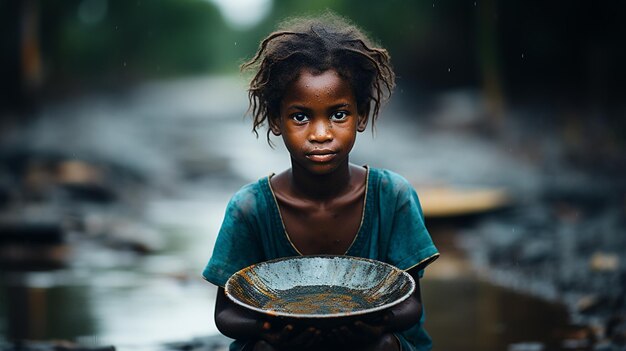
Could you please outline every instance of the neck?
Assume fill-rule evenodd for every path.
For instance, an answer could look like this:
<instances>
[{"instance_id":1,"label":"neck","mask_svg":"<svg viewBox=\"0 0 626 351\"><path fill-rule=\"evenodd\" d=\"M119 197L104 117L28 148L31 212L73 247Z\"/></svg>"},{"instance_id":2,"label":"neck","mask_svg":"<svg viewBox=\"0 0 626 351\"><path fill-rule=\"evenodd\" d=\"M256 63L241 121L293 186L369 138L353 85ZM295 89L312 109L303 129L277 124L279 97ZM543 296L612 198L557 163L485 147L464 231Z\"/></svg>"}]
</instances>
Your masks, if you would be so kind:
<instances>
[{"instance_id":1,"label":"neck","mask_svg":"<svg viewBox=\"0 0 626 351\"><path fill-rule=\"evenodd\" d=\"M342 166L330 173L321 175L317 174L312 174L296 164L292 162L291 175L291 183L294 190L306 197L313 199L326 199L334 197L344 192L349 188L351 177L350 165L347 161Z\"/></svg>"}]
</instances>

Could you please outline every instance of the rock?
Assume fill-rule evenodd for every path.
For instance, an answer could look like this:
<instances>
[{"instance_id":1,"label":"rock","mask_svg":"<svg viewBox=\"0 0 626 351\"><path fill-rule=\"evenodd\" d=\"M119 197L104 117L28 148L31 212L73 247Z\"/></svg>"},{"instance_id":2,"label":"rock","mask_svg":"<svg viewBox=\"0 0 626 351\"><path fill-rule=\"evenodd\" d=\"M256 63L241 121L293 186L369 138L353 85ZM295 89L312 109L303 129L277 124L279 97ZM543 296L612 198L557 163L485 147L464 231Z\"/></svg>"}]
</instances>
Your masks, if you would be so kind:
<instances>
[{"instance_id":1,"label":"rock","mask_svg":"<svg viewBox=\"0 0 626 351\"><path fill-rule=\"evenodd\" d=\"M111 186L106 185L104 173L99 167L79 160L63 160L56 165L56 172L55 179L59 186L66 191L71 198L77 200L82 200L100 203L109 203L116 200L116 195Z\"/></svg>"},{"instance_id":2,"label":"rock","mask_svg":"<svg viewBox=\"0 0 626 351\"><path fill-rule=\"evenodd\" d=\"M581 313L585 313L593 309L597 306L599 299L597 295L593 295L589 294L591 295L586 295L582 297L576 302L575 306L577 311Z\"/></svg>"},{"instance_id":3,"label":"rock","mask_svg":"<svg viewBox=\"0 0 626 351\"><path fill-rule=\"evenodd\" d=\"M521 247L520 252L520 258L524 263L531 264L542 262L546 261L550 259L553 253L554 244L549 240L542 238L535 238L531 241L528 241L525 245Z\"/></svg>"},{"instance_id":4,"label":"rock","mask_svg":"<svg viewBox=\"0 0 626 351\"><path fill-rule=\"evenodd\" d=\"M66 184L75 184L98 183L103 181L102 171L93 165L77 160L63 160L57 166L56 178L58 182Z\"/></svg>"},{"instance_id":5,"label":"rock","mask_svg":"<svg viewBox=\"0 0 626 351\"><path fill-rule=\"evenodd\" d=\"M561 344L561 348L564 350L588 350L592 344L589 340L583 339L564 339Z\"/></svg>"},{"instance_id":6,"label":"rock","mask_svg":"<svg viewBox=\"0 0 626 351\"><path fill-rule=\"evenodd\" d=\"M561 342L561 350L589 350L594 345L597 340L596 335L592 327L584 324L571 324L566 329L558 331L557 335Z\"/></svg>"},{"instance_id":7,"label":"rock","mask_svg":"<svg viewBox=\"0 0 626 351\"><path fill-rule=\"evenodd\" d=\"M603 341L598 343L593 347L593 351L613 351L614 349L610 342Z\"/></svg>"},{"instance_id":8,"label":"rock","mask_svg":"<svg viewBox=\"0 0 626 351\"><path fill-rule=\"evenodd\" d=\"M66 238L66 232L61 218L47 209L42 210L22 208L21 213L14 217L0 222L0 268L4 270L19 271L31 269L42 270L57 269L65 265L70 253Z\"/></svg>"},{"instance_id":9,"label":"rock","mask_svg":"<svg viewBox=\"0 0 626 351\"><path fill-rule=\"evenodd\" d=\"M591 257L589 261L589 265L592 270L597 272L610 271L615 271L619 269L620 264L620 260L618 255L613 253L603 252L595 252Z\"/></svg>"},{"instance_id":10,"label":"rock","mask_svg":"<svg viewBox=\"0 0 626 351\"><path fill-rule=\"evenodd\" d=\"M230 343L234 340L220 334L216 334L210 336L194 338L193 340L189 341L174 342L166 343L164 346L164 351L228 351Z\"/></svg>"},{"instance_id":11,"label":"rock","mask_svg":"<svg viewBox=\"0 0 626 351\"><path fill-rule=\"evenodd\" d=\"M70 183L66 184L61 184L60 187L67 195L72 200L85 201L97 203L110 203L116 200L117 196L111 187L99 184L91 184L87 183L83 184L79 183Z\"/></svg>"},{"instance_id":12,"label":"rock","mask_svg":"<svg viewBox=\"0 0 626 351\"><path fill-rule=\"evenodd\" d=\"M129 249L138 253L148 253L158 251L164 247L165 243L159 232L142 223L130 220L125 220L121 219L111 223L108 228L109 230L105 235L105 240L108 245L115 248Z\"/></svg>"},{"instance_id":13,"label":"rock","mask_svg":"<svg viewBox=\"0 0 626 351\"><path fill-rule=\"evenodd\" d=\"M611 317L607 323L606 336L615 344L621 346L626 346L626 314L621 315L615 315Z\"/></svg>"},{"instance_id":14,"label":"rock","mask_svg":"<svg viewBox=\"0 0 626 351\"><path fill-rule=\"evenodd\" d=\"M64 346L55 346L54 351L114 351L117 349L113 346L99 346L95 347L75 346L68 347Z\"/></svg>"},{"instance_id":15,"label":"rock","mask_svg":"<svg viewBox=\"0 0 626 351\"><path fill-rule=\"evenodd\" d=\"M10 187L5 184L0 183L0 208L2 208L8 204L10 202L11 198L11 194Z\"/></svg>"},{"instance_id":16,"label":"rock","mask_svg":"<svg viewBox=\"0 0 626 351\"><path fill-rule=\"evenodd\" d=\"M509 351L542 351L545 349L545 345L543 343L537 342L520 342L522 343L518 343L510 344L507 349Z\"/></svg>"},{"instance_id":17,"label":"rock","mask_svg":"<svg viewBox=\"0 0 626 351\"><path fill-rule=\"evenodd\" d=\"M12 244L16 243L30 245L49 245L60 244L64 242L64 231L60 222L36 222L22 221L24 222L0 223L0 245L11 243Z\"/></svg>"}]
</instances>

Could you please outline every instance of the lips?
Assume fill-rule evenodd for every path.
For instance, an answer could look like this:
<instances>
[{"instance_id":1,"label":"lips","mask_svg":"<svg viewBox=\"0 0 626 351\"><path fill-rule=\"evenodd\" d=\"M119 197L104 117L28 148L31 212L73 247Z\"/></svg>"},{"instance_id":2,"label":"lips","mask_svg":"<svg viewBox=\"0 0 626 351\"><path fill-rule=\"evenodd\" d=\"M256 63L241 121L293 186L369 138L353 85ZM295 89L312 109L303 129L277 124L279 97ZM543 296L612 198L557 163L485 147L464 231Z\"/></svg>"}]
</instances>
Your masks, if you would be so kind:
<instances>
[{"instance_id":1,"label":"lips","mask_svg":"<svg viewBox=\"0 0 626 351\"><path fill-rule=\"evenodd\" d=\"M307 153L306 156L309 160L316 162L328 162L335 158L337 154L334 150L326 149L318 149Z\"/></svg>"}]
</instances>

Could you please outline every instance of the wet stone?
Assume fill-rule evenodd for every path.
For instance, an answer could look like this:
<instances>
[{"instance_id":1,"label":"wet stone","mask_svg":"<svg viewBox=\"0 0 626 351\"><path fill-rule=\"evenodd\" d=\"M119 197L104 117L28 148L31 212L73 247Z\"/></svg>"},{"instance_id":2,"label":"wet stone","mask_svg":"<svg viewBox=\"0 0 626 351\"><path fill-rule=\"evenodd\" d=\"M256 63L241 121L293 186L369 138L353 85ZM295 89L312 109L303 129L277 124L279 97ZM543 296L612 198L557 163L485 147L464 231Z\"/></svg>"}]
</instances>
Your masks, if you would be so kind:
<instances>
[{"instance_id":1,"label":"wet stone","mask_svg":"<svg viewBox=\"0 0 626 351\"><path fill-rule=\"evenodd\" d=\"M172 342L164 344L162 350L165 351L227 351L232 340L231 339L220 334L214 335L203 337L199 337L188 341Z\"/></svg>"},{"instance_id":2,"label":"wet stone","mask_svg":"<svg viewBox=\"0 0 626 351\"><path fill-rule=\"evenodd\" d=\"M511 344L508 346L507 351L541 351L545 350L545 348L544 344L537 342L521 342L523 343L519 343Z\"/></svg>"},{"instance_id":3,"label":"wet stone","mask_svg":"<svg viewBox=\"0 0 626 351\"><path fill-rule=\"evenodd\" d=\"M619 269L620 263L619 257L616 253L599 252L595 252L591 257L590 262L589 260L590 268L594 271L615 271Z\"/></svg>"}]
</instances>

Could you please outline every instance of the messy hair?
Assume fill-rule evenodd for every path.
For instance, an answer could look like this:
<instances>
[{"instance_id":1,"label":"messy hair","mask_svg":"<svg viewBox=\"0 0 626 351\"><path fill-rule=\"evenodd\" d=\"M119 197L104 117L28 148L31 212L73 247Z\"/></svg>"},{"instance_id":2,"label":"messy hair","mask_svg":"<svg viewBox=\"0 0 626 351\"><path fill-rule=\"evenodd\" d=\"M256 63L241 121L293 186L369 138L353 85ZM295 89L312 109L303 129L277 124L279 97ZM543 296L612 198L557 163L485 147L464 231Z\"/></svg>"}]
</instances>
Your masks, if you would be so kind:
<instances>
[{"instance_id":1,"label":"messy hair","mask_svg":"<svg viewBox=\"0 0 626 351\"><path fill-rule=\"evenodd\" d=\"M280 102L288 85L296 79L303 68L309 69L321 73L329 69L335 69L340 76L348 82L354 93L359 114L371 119L373 124L377 118L382 102L389 98L395 84L395 77L388 52L384 49L375 46L362 31L347 20L331 13L327 13L317 18L293 18L285 22L261 42L258 50L253 58L241 66L242 71L251 69L256 72L249 85L248 93L253 122L253 131L258 137L258 128L263 124L279 117ZM267 135L268 143L270 131L268 127Z\"/></svg>"}]
</instances>

